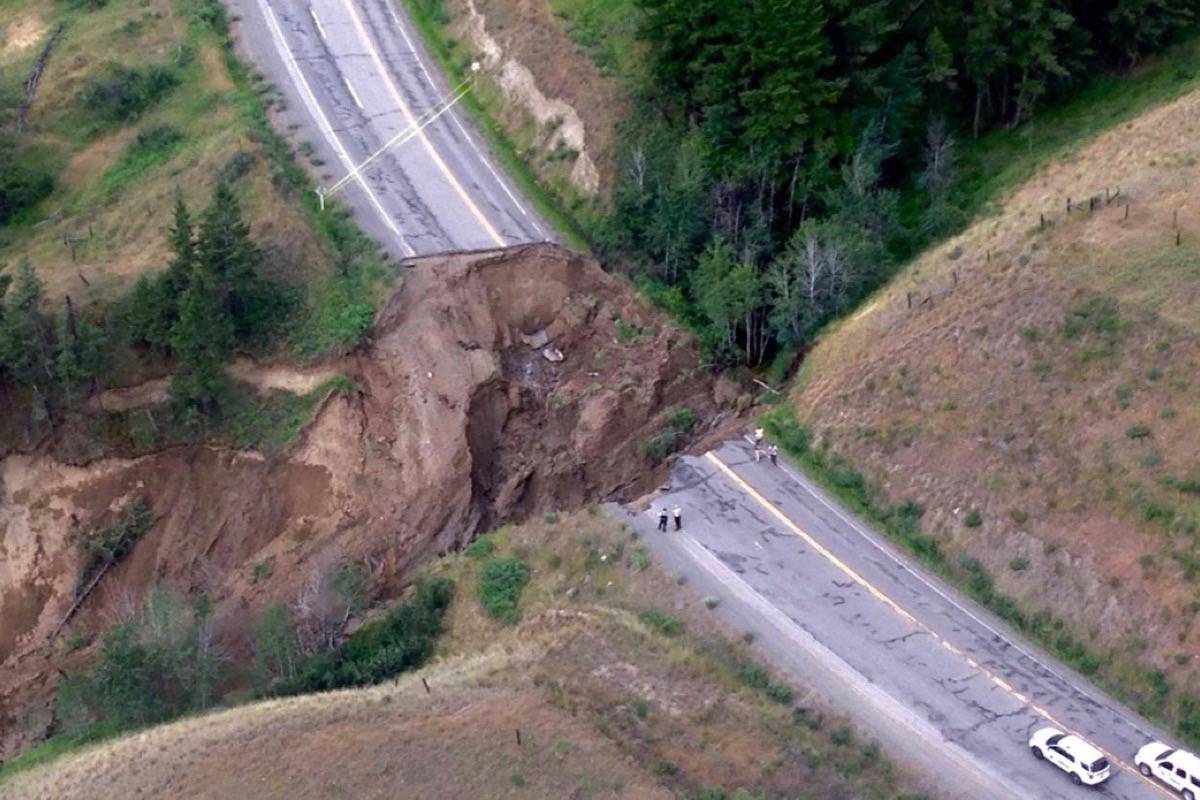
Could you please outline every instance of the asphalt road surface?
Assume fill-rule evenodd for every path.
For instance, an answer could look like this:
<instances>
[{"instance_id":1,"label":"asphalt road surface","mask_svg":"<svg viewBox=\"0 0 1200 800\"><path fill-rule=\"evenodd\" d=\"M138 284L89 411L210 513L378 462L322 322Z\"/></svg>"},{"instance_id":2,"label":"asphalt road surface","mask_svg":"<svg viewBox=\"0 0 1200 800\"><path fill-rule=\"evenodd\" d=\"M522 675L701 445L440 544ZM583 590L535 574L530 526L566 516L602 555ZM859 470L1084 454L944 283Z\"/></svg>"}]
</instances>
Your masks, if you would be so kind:
<instances>
[{"instance_id":1,"label":"asphalt road surface","mask_svg":"<svg viewBox=\"0 0 1200 800\"><path fill-rule=\"evenodd\" d=\"M281 91L287 102L286 121L300 127L300 137L311 143L324 163L326 185L332 185L406 130L410 132L469 76L456 76L448 83L438 72L397 0L235 0L240 46ZM550 239L549 231L495 165L481 138L454 108L450 110L413 135L387 149L341 189L341 198L355 209L357 222L396 257L470 249L487 249Z\"/></svg>"},{"instance_id":2,"label":"asphalt road surface","mask_svg":"<svg viewBox=\"0 0 1200 800\"><path fill-rule=\"evenodd\" d=\"M1160 798L1177 796L1139 775L1131 763L1136 750L1152 738L1170 739L1086 682L1021 640L1001 622L936 579L931 578L784 461L754 463L748 443L730 442L704 456L679 459L668 492L644 513L624 512L660 562L702 593L721 599L715 611L749 632L776 665L850 715L885 744L894 757L929 777L950 796L977 798ZM1066 774L1032 756L1026 744L1032 731L1047 724L1079 734L1105 751L1114 766L1112 778L1098 790L1074 786ZM658 508L681 506L684 525L681 533L656 531Z\"/></svg>"}]
</instances>

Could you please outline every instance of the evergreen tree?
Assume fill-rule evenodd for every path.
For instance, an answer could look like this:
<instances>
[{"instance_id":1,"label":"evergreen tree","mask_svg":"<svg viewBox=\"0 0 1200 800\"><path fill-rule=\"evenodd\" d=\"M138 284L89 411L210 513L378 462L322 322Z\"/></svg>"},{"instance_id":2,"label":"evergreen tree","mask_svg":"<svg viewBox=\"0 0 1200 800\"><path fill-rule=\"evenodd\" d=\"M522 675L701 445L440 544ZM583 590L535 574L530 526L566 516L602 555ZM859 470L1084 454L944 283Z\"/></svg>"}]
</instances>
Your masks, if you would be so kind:
<instances>
[{"instance_id":1,"label":"evergreen tree","mask_svg":"<svg viewBox=\"0 0 1200 800\"><path fill-rule=\"evenodd\" d=\"M226 384L223 366L234 345L233 322L214 279L200 266L193 270L188 287L180 301L179 316L172 330L171 345L178 358L178 369L171 382L171 396L183 414L195 420L217 413Z\"/></svg>"},{"instance_id":2,"label":"evergreen tree","mask_svg":"<svg viewBox=\"0 0 1200 800\"><path fill-rule=\"evenodd\" d=\"M211 203L202 215L195 249L196 263L212 282L228 315L233 320L239 339L253 332L260 326L263 309L257 307L258 287L257 269L262 255L251 238L249 227L243 220L239 204L232 190L223 182L215 187Z\"/></svg>"},{"instance_id":3,"label":"evergreen tree","mask_svg":"<svg viewBox=\"0 0 1200 800\"><path fill-rule=\"evenodd\" d=\"M20 264L17 277L6 294L4 312L0 320L0 364L10 379L16 383L36 388L48 384L54 376L53 368L51 327L41 309L43 294L42 285L29 260L25 259Z\"/></svg>"},{"instance_id":4,"label":"evergreen tree","mask_svg":"<svg viewBox=\"0 0 1200 800\"><path fill-rule=\"evenodd\" d=\"M172 226L169 231L169 242L172 258L164 272L154 277L140 276L124 303L124 318L132 340L155 349L164 354L170 353L172 331L179 314L179 302L187 288L189 276L196 262L196 246L192 220L181 194L177 192Z\"/></svg>"}]
</instances>

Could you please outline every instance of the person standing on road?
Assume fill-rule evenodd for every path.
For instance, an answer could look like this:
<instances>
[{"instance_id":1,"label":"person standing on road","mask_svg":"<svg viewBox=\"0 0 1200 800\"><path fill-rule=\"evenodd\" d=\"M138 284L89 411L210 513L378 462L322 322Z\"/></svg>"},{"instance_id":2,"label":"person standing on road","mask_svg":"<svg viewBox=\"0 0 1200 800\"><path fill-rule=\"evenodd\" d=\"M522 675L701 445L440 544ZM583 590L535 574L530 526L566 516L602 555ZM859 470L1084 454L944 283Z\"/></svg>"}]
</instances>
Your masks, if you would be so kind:
<instances>
[{"instance_id":1,"label":"person standing on road","mask_svg":"<svg viewBox=\"0 0 1200 800\"><path fill-rule=\"evenodd\" d=\"M775 444L768 445L768 453L772 466L777 466L778 448Z\"/></svg>"},{"instance_id":2,"label":"person standing on road","mask_svg":"<svg viewBox=\"0 0 1200 800\"><path fill-rule=\"evenodd\" d=\"M680 506L676 505L673 509L672 513L673 515L675 526L675 531L680 531L682 524L682 510Z\"/></svg>"},{"instance_id":3,"label":"person standing on road","mask_svg":"<svg viewBox=\"0 0 1200 800\"><path fill-rule=\"evenodd\" d=\"M668 519L668 510L664 505L660 512L658 524L658 530L662 532L667 531Z\"/></svg>"}]
</instances>

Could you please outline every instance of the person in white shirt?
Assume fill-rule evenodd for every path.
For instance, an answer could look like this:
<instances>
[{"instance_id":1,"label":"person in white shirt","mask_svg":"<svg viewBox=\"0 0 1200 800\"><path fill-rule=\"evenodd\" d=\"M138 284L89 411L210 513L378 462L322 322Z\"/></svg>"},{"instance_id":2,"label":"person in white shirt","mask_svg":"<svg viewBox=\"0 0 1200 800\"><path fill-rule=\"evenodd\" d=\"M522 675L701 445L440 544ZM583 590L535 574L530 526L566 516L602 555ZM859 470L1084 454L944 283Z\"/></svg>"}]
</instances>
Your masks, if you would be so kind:
<instances>
[{"instance_id":1,"label":"person in white shirt","mask_svg":"<svg viewBox=\"0 0 1200 800\"><path fill-rule=\"evenodd\" d=\"M681 530L682 522L682 509L677 504L673 509L672 513L673 515L675 526L675 531Z\"/></svg>"}]
</instances>

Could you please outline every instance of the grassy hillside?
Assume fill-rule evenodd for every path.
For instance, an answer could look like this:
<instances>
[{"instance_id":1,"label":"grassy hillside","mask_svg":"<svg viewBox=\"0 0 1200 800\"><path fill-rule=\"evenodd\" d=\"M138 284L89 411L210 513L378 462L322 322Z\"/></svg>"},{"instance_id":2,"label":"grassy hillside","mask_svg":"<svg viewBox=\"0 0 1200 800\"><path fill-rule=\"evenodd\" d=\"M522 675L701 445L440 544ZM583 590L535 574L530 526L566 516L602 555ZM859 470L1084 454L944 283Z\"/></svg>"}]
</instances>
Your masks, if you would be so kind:
<instances>
[{"instance_id":1,"label":"grassy hillside","mask_svg":"<svg viewBox=\"0 0 1200 800\"><path fill-rule=\"evenodd\" d=\"M603 515L586 512L505 529L432 566L432 573L454 579L455 593L439 658L424 670L378 687L265 702L174 724L8 776L6 797L82 797L102 786L112 794L237 796L253 786L256 797L392 796L400 785L405 797L751 798L760 796L897 798L907 782L868 741L806 697L776 682L752 660L747 647L724 636L699 598L657 570L622 526Z\"/></svg>"},{"instance_id":2,"label":"grassy hillside","mask_svg":"<svg viewBox=\"0 0 1200 800\"><path fill-rule=\"evenodd\" d=\"M208 0L115 0L97 5L80 2L37 3L20 0L0 7L0 74L9 93L17 92L53 30L62 26L31 107L28 131L22 134L32 155L57 179L54 191L34 207L19 214L0 236L0 263L29 257L53 299L69 293L77 302L112 300L140 274L162 269L167 259L166 229L177 190L194 207L202 207L219 177L234 181L255 235L269 248L273 274L295 278L312 277L331 266L329 252L285 175L264 127L260 99L239 66L225 55L220 6ZM138 98L137 78L154 69L170 77L166 90ZM113 103L89 103L86 96L99 86Z\"/></svg>"},{"instance_id":3,"label":"grassy hillside","mask_svg":"<svg viewBox=\"0 0 1200 800\"><path fill-rule=\"evenodd\" d=\"M1191 200L1190 185L1198 178L1200 94L1194 91L1126 120L1130 111L1194 82L1193 46L1174 64L1161 64L1144 97L1118 92L1113 107L1072 108L1049 127L1053 149L1011 156L1010 177L1039 164L1025 183L1001 196L998 212L922 255L853 315L827 330L805 363L791 398L829 474L861 496L855 469L878 489L871 501L879 505L912 500L924 509L921 526L948 555L944 562L968 584L1016 597L1025 629L1150 714L1174 722L1186 736L1200 740L1196 701L1200 678L1195 660L1200 568L1200 404L1196 400L1200 337L1200 208ZM1068 624L1057 628L1035 612L1046 611ZM1120 121L1099 133L1097 120Z\"/></svg>"}]
</instances>

